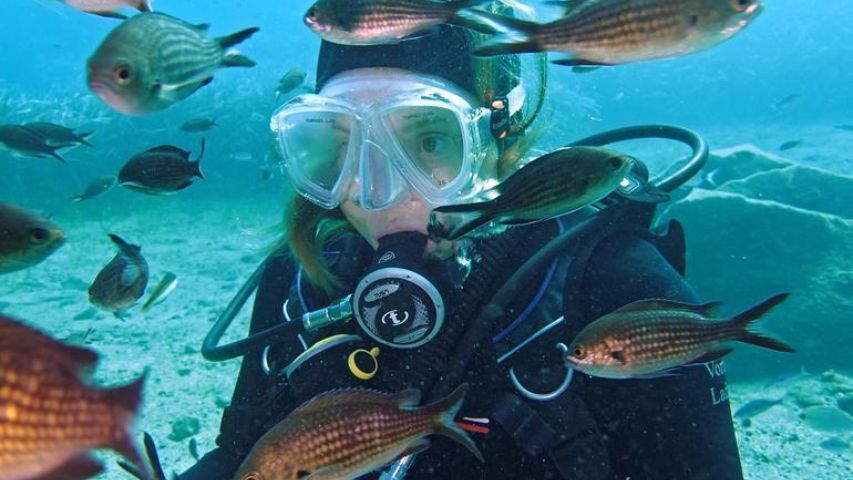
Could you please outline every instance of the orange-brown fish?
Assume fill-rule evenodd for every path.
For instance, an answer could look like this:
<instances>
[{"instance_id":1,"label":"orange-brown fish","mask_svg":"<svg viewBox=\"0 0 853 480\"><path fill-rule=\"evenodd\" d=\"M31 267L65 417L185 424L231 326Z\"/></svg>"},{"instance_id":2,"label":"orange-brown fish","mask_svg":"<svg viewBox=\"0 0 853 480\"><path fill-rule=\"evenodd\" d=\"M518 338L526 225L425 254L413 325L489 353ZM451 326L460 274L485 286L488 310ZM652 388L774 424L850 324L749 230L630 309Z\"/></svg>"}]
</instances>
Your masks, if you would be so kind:
<instances>
[{"instance_id":1,"label":"orange-brown fish","mask_svg":"<svg viewBox=\"0 0 853 480\"><path fill-rule=\"evenodd\" d=\"M234 480L294 480L308 478L315 480L338 480L351 479L372 471L400 457L428 449L429 441L424 437L433 433L442 434L461 443L483 462L483 457L468 435L453 422L464 398L468 386L463 384L447 397L432 404L419 408L420 393L413 389L392 394L360 389L335 390L321 394L295 410L286 418L260 438L237 472Z\"/></svg>"},{"instance_id":2,"label":"orange-brown fish","mask_svg":"<svg viewBox=\"0 0 853 480\"><path fill-rule=\"evenodd\" d=\"M143 12L152 12L150 0L57 0L69 6L85 12L105 17L126 19L126 16L116 11L126 7L131 7Z\"/></svg>"},{"instance_id":3,"label":"orange-brown fish","mask_svg":"<svg viewBox=\"0 0 853 480\"><path fill-rule=\"evenodd\" d=\"M11 204L0 202L0 274L18 271L35 265L44 260L64 244L65 238L61 230L53 222L34 213Z\"/></svg>"},{"instance_id":4,"label":"orange-brown fish","mask_svg":"<svg viewBox=\"0 0 853 480\"><path fill-rule=\"evenodd\" d=\"M572 368L592 376L615 379L660 376L675 368L689 363L719 358L733 350L727 345L733 341L748 343L778 351L793 352L793 348L782 342L749 330L750 326L771 309L786 299L789 293L781 293L729 319L715 319L708 317L720 303L716 302L698 305L658 299L641 300L624 306L594 321L581 330L569 347L565 359Z\"/></svg>"},{"instance_id":5,"label":"orange-brown fish","mask_svg":"<svg viewBox=\"0 0 853 480\"><path fill-rule=\"evenodd\" d=\"M554 62L565 65L612 65L687 54L709 48L730 38L754 20L762 10L760 0L569 0L561 3L567 5L564 16L552 22L544 24L504 17L483 12L482 16L502 26L508 31L474 52L478 55L495 55L526 52L557 51L570 53L570 58Z\"/></svg>"},{"instance_id":6,"label":"orange-brown fish","mask_svg":"<svg viewBox=\"0 0 853 480\"><path fill-rule=\"evenodd\" d=\"M85 376L85 370L97 362L97 353L88 349L64 344L16 320L0 315L0 480L16 480L85 479L102 472L102 465L88 454L92 449L111 448L145 471L145 467L128 431L140 405L143 376L127 386L109 389L92 386Z\"/></svg>"},{"instance_id":7,"label":"orange-brown fish","mask_svg":"<svg viewBox=\"0 0 853 480\"><path fill-rule=\"evenodd\" d=\"M141 254L141 246L130 244L117 235L109 233L109 238L115 243L119 250L114 257L98 274L89 289L89 298L91 303L100 308L114 313L119 316L122 312L135 304L143 296L148 280L149 274L147 261Z\"/></svg>"}]
</instances>

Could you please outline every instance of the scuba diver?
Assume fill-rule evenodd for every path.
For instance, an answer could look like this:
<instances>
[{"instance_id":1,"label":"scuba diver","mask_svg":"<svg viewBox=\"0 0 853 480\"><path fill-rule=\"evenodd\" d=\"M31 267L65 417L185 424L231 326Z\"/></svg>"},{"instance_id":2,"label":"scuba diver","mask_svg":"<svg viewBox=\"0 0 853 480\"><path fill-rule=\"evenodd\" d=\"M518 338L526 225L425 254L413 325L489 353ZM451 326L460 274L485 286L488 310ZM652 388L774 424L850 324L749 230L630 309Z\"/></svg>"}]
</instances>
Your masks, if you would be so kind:
<instances>
[{"instance_id":1,"label":"scuba diver","mask_svg":"<svg viewBox=\"0 0 853 480\"><path fill-rule=\"evenodd\" d=\"M415 387L426 403L442 398L464 382L470 386L459 415L486 461L481 464L460 445L437 435L427 450L402 459L365 478L612 479L740 479L742 474L722 369L699 366L662 378L614 380L575 374L565 368L557 342L569 342L590 321L639 299L658 298L697 303L697 295L684 279L684 241L677 222L664 231L650 228L660 195L650 195L656 188L670 191L696 170L653 186L639 161L617 191L593 206L549 220L469 235L453 241L430 235L430 214L436 207L475 201L514 171L537 138L533 122L543 105L546 57L532 54L479 58L470 54L485 36L460 26L442 25L427 34L392 45L351 46L322 42L317 67L317 93L295 96L276 111L270 122L293 189L285 209L285 232L279 249L265 261L229 309L230 318L257 286L248 339L227 346L216 345L231 318L219 319L202 351L209 360L244 357L231 402L224 412L216 447L180 476L182 480L229 480L260 437L299 406L320 393L339 388L360 387L391 393ZM698 159L708 151L702 140L678 128L643 127L592 137L574 144L600 145L630 138L661 137L692 143Z\"/></svg>"}]
</instances>

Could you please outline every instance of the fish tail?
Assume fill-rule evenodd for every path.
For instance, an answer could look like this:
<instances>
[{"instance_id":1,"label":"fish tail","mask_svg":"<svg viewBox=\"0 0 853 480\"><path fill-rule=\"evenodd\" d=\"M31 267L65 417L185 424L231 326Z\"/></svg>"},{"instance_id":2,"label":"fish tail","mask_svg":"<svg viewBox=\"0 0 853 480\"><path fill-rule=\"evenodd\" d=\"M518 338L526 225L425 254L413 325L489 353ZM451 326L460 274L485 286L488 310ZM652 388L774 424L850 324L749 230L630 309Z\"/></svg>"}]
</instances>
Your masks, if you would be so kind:
<instances>
[{"instance_id":1,"label":"fish tail","mask_svg":"<svg viewBox=\"0 0 853 480\"><path fill-rule=\"evenodd\" d=\"M85 139L90 136L95 132L93 131L88 131L90 132L85 132L78 134L76 134L78 138L79 142L87 146L91 147L93 146L90 142Z\"/></svg>"},{"instance_id":2,"label":"fish tail","mask_svg":"<svg viewBox=\"0 0 853 480\"><path fill-rule=\"evenodd\" d=\"M472 53L476 56L489 56L509 54L537 52L542 50L537 38L541 25L534 22L478 10L470 12L469 21L476 21L491 28L493 32L503 32L494 39L486 42Z\"/></svg>"},{"instance_id":3,"label":"fish tail","mask_svg":"<svg viewBox=\"0 0 853 480\"><path fill-rule=\"evenodd\" d=\"M108 236L117 246L122 253L126 255L131 257L135 257L139 255L141 250L141 246L130 244L120 237L118 235L110 233Z\"/></svg>"},{"instance_id":4,"label":"fish tail","mask_svg":"<svg viewBox=\"0 0 853 480\"><path fill-rule=\"evenodd\" d=\"M735 340L782 352L794 352L795 350L790 346L780 341L750 330L749 327L775 306L779 304L787 298L790 294L786 292L774 296L743 312L731 319L732 328L734 328Z\"/></svg>"},{"instance_id":5,"label":"fish tail","mask_svg":"<svg viewBox=\"0 0 853 480\"><path fill-rule=\"evenodd\" d=\"M224 50L236 45L242 42L250 37L260 29L257 27L251 27L226 36L216 38L215 40L221 47ZM248 57L233 51L226 53L222 61L222 65L226 67L252 67L257 64Z\"/></svg>"},{"instance_id":6,"label":"fish tail","mask_svg":"<svg viewBox=\"0 0 853 480\"><path fill-rule=\"evenodd\" d=\"M66 163L67 165L67 161L60 155L55 151L51 151L50 150L49 155L57 159L63 163Z\"/></svg>"},{"instance_id":7,"label":"fish tail","mask_svg":"<svg viewBox=\"0 0 853 480\"><path fill-rule=\"evenodd\" d=\"M146 465L132 437L131 425L136 419L142 398L142 391L147 371L133 382L127 385L108 390L106 394L107 400L112 407L114 416L115 426L120 431L113 435L114 440L108 446L125 457L142 471L147 472Z\"/></svg>"},{"instance_id":8,"label":"fish tail","mask_svg":"<svg viewBox=\"0 0 853 480\"><path fill-rule=\"evenodd\" d=\"M441 434L458 442L465 447L483 463L484 459L478 448L464 430L456 424L455 418L463 403L468 387L468 383L463 383L445 398L424 407L422 410L426 415L434 416L436 420L434 428L435 433Z\"/></svg>"},{"instance_id":9,"label":"fish tail","mask_svg":"<svg viewBox=\"0 0 853 480\"><path fill-rule=\"evenodd\" d=\"M200 152L195 162L190 162L192 166L193 164L194 170L193 174L201 179L206 180L200 168L200 162L203 156L205 149L206 142L204 137L202 137L201 142Z\"/></svg>"}]
</instances>

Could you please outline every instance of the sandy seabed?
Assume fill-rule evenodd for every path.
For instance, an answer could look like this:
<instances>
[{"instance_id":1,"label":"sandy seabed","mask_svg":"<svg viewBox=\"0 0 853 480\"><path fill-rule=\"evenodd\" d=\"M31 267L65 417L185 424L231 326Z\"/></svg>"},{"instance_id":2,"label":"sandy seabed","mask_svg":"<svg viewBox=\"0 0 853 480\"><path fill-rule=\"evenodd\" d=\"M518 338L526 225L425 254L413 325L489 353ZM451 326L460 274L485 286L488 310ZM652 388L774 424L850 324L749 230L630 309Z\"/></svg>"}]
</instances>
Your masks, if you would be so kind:
<instances>
[{"instance_id":1,"label":"sandy seabed","mask_svg":"<svg viewBox=\"0 0 853 480\"><path fill-rule=\"evenodd\" d=\"M270 197L261 202L218 200L199 208L176 196L146 200L125 215L96 215L98 202L106 205L131 194L112 191L84 206L55 213L53 220L65 230L69 242L46 261L28 270L0 277L0 311L26 321L58 338L77 337L92 328L85 342L102 355L94 380L105 386L129 382L147 370L143 405L136 426L137 432L148 431L155 437L165 467L181 472L194 463L186 438L176 441L168 439L176 422L200 425L194 437L201 455L213 448L223 406L229 402L240 360L212 363L204 360L199 352L204 337L218 314L265 255L264 248L274 240L274 228L279 219L281 206L270 207ZM828 432L816 430L805 423L789 392L803 382L819 382L822 371L778 381L732 384L729 389L733 411L750 400L786 397L781 403L745 422L736 422L744 470L747 479L830 479L853 478L853 432ZM124 321L89 305L86 290L98 271L115 253L106 233L117 233L132 243L140 243L151 270L150 291L166 270L175 273L180 281L176 290L166 301L143 314L135 310ZM799 162L820 168L838 167L844 175L853 173L853 160L848 149L853 133L824 126L796 133L808 142L788 153ZM713 148L750 142L743 133L708 132ZM116 467L112 453L98 452L108 468L98 479L130 478ZM767 148L791 139L790 130L771 131L760 136ZM236 339L247 331L248 306L233 326L227 339ZM848 444L848 448L828 449L819 445L833 436ZM729 370L749 367L730 363Z\"/></svg>"}]
</instances>

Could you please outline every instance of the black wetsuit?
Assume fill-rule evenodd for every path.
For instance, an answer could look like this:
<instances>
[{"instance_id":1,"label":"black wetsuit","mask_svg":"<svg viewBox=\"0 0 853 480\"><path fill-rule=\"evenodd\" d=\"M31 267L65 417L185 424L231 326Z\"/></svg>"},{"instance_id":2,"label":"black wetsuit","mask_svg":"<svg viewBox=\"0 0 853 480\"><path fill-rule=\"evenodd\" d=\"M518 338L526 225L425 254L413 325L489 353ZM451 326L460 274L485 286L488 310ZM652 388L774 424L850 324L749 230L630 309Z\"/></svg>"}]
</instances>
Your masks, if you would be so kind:
<instances>
[{"instance_id":1,"label":"black wetsuit","mask_svg":"<svg viewBox=\"0 0 853 480\"><path fill-rule=\"evenodd\" d=\"M552 402L523 401L507 378L507 370L512 365L527 389L540 392L551 391L564 375L553 337L530 345L499 366L493 360L544 323L564 313L568 322L557 338L568 344L572 336L590 321L631 301L647 298L665 298L696 302L696 295L674 268L651 242L632 232L611 232L588 246L585 256L569 252L531 284L510 314L491 330L491 337L504 335L507 326L521 323L503 342L475 354L464 380L475 385L469 391L461 415L492 418L488 435L471 434L487 460L481 465L468 451L444 437L430 436L432 446L418 456L406 479L465 478L506 479L742 479L742 474L725 385L724 369L718 361L689 368L675 376L638 380L606 380L577 374L567 392ZM457 330L446 323L432 350L382 350L379 372L388 371L385 379L361 383L333 365L341 360L331 356L317 378L318 385L298 385L301 395L292 395L286 381L263 373L258 352L245 356L232 403L225 411L217 448L182 475L181 480L229 480L255 440L308 396L344 382L395 391L411 385L428 388L441 377L427 373L411 380L401 367L442 369L445 361L439 349L443 335L452 336ZM557 221L508 230L515 237L497 247L484 246L463 290L455 292L448 307L488 301L515 268L556 234ZM310 303L305 308L320 308L328 301L303 281L292 261L282 256L269 263L256 296L251 331L258 331L282 320L282 303ZM362 240L348 240L335 268L355 272L371 253ZM271 351L274 372L276 355L291 357L300 351L291 346ZM291 316L302 310L291 306ZM446 322L455 321L450 311ZM515 322L520 315L526 316L523 322ZM485 271L477 278L479 265Z\"/></svg>"}]
</instances>

